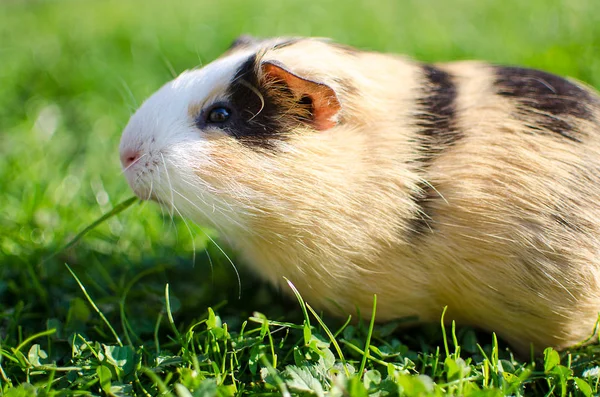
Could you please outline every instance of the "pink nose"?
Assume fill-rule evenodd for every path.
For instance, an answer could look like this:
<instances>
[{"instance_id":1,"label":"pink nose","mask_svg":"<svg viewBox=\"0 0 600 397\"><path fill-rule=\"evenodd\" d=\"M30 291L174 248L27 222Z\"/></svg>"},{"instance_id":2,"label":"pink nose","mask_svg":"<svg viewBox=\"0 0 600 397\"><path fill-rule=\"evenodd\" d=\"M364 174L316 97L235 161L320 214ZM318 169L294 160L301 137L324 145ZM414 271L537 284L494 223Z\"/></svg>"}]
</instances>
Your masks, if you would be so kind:
<instances>
[{"instance_id":1,"label":"pink nose","mask_svg":"<svg viewBox=\"0 0 600 397\"><path fill-rule=\"evenodd\" d=\"M122 152L121 151L120 157L121 163L124 168L130 167L131 165L139 159L140 155L139 151L134 149L127 149Z\"/></svg>"}]
</instances>

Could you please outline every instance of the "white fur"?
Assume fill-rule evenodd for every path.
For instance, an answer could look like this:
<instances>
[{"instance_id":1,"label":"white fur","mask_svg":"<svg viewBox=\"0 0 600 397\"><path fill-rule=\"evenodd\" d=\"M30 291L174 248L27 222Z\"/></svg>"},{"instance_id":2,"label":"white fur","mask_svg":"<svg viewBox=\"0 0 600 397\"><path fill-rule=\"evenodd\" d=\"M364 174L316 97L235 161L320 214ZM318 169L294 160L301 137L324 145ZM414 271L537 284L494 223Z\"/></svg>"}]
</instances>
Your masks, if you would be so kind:
<instances>
[{"instance_id":1,"label":"white fur","mask_svg":"<svg viewBox=\"0 0 600 397\"><path fill-rule=\"evenodd\" d=\"M190 105L197 104L199 108L205 108L223 99L226 90L240 65L252 54L252 50L245 50L217 60L203 68L183 72L180 76L166 84L144 102L140 108L131 118L122 135L120 146L121 154L131 149L139 153L139 159L124 171L129 184L139 197L145 199L153 198L171 208L204 222L209 221L220 229L222 224L233 216L229 207L211 194L211 190L193 171L189 164L201 168L211 162L211 149L202 131L198 129L192 116L188 112ZM206 214L199 218L197 213Z\"/></svg>"}]
</instances>

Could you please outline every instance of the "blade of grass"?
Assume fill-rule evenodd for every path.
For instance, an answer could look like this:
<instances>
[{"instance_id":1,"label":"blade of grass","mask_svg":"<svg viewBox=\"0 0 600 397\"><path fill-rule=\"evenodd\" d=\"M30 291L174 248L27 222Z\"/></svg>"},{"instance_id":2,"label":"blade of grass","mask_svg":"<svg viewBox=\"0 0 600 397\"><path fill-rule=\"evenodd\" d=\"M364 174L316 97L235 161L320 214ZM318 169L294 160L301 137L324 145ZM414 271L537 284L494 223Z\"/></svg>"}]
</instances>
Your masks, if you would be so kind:
<instances>
[{"instance_id":1,"label":"blade of grass","mask_svg":"<svg viewBox=\"0 0 600 397\"><path fill-rule=\"evenodd\" d=\"M149 378L156 386L159 390L161 395L173 397L175 397L173 393L171 393L165 383L157 374L153 372L150 368L142 367L141 372Z\"/></svg>"},{"instance_id":2,"label":"blade of grass","mask_svg":"<svg viewBox=\"0 0 600 397\"><path fill-rule=\"evenodd\" d=\"M459 357L460 355L460 347L456 334L456 324L454 320L453 320L451 326L452 324L452 338L455 349L454 355L455 357Z\"/></svg>"},{"instance_id":3,"label":"blade of grass","mask_svg":"<svg viewBox=\"0 0 600 397\"><path fill-rule=\"evenodd\" d=\"M343 331L348 325L351 321L353 316L349 315L345 323L335 332L334 337L335 338L337 338L338 335L343 332Z\"/></svg>"},{"instance_id":4,"label":"blade of grass","mask_svg":"<svg viewBox=\"0 0 600 397\"><path fill-rule=\"evenodd\" d=\"M181 335L176 326L174 320L171 309L170 300L169 288L169 284L167 283L165 287L165 300L168 319L170 325L178 340L180 341L182 340Z\"/></svg>"},{"instance_id":5,"label":"blade of grass","mask_svg":"<svg viewBox=\"0 0 600 397\"><path fill-rule=\"evenodd\" d=\"M288 322L284 322L273 320L261 318L259 317L252 316L248 318L248 320L255 323L261 324L265 321L267 321L270 326L277 326L286 328L297 329L303 329L303 326L296 324Z\"/></svg>"},{"instance_id":6,"label":"blade of grass","mask_svg":"<svg viewBox=\"0 0 600 397\"><path fill-rule=\"evenodd\" d=\"M88 301L104 322L108 327L115 338L119 346L124 347L118 335L110 323L94 302L87 292L85 287L71 268L65 263L66 267L78 284Z\"/></svg>"},{"instance_id":7,"label":"blade of grass","mask_svg":"<svg viewBox=\"0 0 600 397\"><path fill-rule=\"evenodd\" d=\"M449 353L449 348L447 339L447 335L445 327L444 318L445 314L447 310L447 306L444 306L441 317L441 326L445 351L447 358L450 354Z\"/></svg>"},{"instance_id":8,"label":"blade of grass","mask_svg":"<svg viewBox=\"0 0 600 397\"><path fill-rule=\"evenodd\" d=\"M100 357L98 353L95 349L82 335L78 334L75 336L83 342L90 350L92 354L96 357L97 360L101 361Z\"/></svg>"},{"instance_id":9,"label":"blade of grass","mask_svg":"<svg viewBox=\"0 0 600 397\"><path fill-rule=\"evenodd\" d=\"M347 378L350 378L350 374L347 368L346 361L341 349L334 336L326 325L309 304L306 305L308 309L319 323L325 332L328 336L331 342L334 346L342 363Z\"/></svg>"},{"instance_id":10,"label":"blade of grass","mask_svg":"<svg viewBox=\"0 0 600 397\"><path fill-rule=\"evenodd\" d=\"M133 333L135 338L139 340L139 337L132 331L126 316L125 309L126 299L131 289L139 280L148 275L164 270L164 267L160 266L157 266L146 270L138 274L128 283L124 289L119 302L119 306L122 326L124 334L128 344L133 348L133 344L129 333L129 329Z\"/></svg>"},{"instance_id":11,"label":"blade of grass","mask_svg":"<svg viewBox=\"0 0 600 397\"><path fill-rule=\"evenodd\" d=\"M359 372L361 378L362 378L366 364L369 348L370 350L370 344L373 331L376 314L377 299L377 295L375 293L373 296L373 306L371 318L364 350L365 354L363 356Z\"/></svg>"},{"instance_id":12,"label":"blade of grass","mask_svg":"<svg viewBox=\"0 0 600 397\"><path fill-rule=\"evenodd\" d=\"M304 341L307 346L309 344L312 337L311 326L305 302L299 292L290 280L284 277L289 286L292 290L294 294L297 298L302 310L304 317Z\"/></svg>"},{"instance_id":13,"label":"blade of grass","mask_svg":"<svg viewBox=\"0 0 600 397\"><path fill-rule=\"evenodd\" d=\"M5 372L3 367L2 366L0 361L0 374L1 378L5 381L7 385L12 386L12 382L7 376Z\"/></svg>"},{"instance_id":14,"label":"blade of grass","mask_svg":"<svg viewBox=\"0 0 600 397\"><path fill-rule=\"evenodd\" d=\"M364 351L350 342L349 342L345 340L341 340L342 343L349 348L353 350L359 354L365 356L365 355L371 360L376 363L387 367L388 363L373 356L367 351L367 352Z\"/></svg>"},{"instance_id":15,"label":"blade of grass","mask_svg":"<svg viewBox=\"0 0 600 397\"><path fill-rule=\"evenodd\" d=\"M42 261L41 264L43 264L53 258L57 255L73 246L83 238L88 232L92 230L105 221L120 213L129 207L135 202L140 200L134 196L116 205L113 209L106 213L86 227L81 231L72 239L67 243Z\"/></svg>"},{"instance_id":16,"label":"blade of grass","mask_svg":"<svg viewBox=\"0 0 600 397\"><path fill-rule=\"evenodd\" d=\"M154 334L154 342L156 350L156 353L159 354L161 350L160 348L159 335L160 324L162 320L163 315L163 311L161 310L158 314L157 319L155 323Z\"/></svg>"},{"instance_id":17,"label":"blade of grass","mask_svg":"<svg viewBox=\"0 0 600 397\"><path fill-rule=\"evenodd\" d=\"M35 339L41 337L48 335L54 334L57 330L53 328L53 329L48 330L35 334L31 336L26 339L16 347L13 351L15 353L19 352L22 348Z\"/></svg>"},{"instance_id":18,"label":"blade of grass","mask_svg":"<svg viewBox=\"0 0 600 397\"><path fill-rule=\"evenodd\" d=\"M263 364L277 385L280 389L281 395L285 397L292 397L285 383L271 364L263 353L260 358Z\"/></svg>"}]
</instances>

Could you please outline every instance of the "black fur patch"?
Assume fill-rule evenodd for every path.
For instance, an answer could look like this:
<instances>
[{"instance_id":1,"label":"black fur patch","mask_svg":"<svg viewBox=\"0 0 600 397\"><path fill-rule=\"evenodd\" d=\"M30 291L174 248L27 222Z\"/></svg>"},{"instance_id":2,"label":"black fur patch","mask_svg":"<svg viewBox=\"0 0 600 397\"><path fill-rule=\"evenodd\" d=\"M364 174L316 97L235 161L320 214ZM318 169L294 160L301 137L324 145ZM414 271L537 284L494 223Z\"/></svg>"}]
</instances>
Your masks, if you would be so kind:
<instances>
[{"instance_id":1,"label":"black fur patch","mask_svg":"<svg viewBox=\"0 0 600 397\"><path fill-rule=\"evenodd\" d=\"M431 185L421 181L417 186L417 191L412 194L411 198L416 205L418 210L414 212L414 217L409 222L408 227L412 236L417 236L422 235L433 230L433 213L432 202L442 198L439 194Z\"/></svg>"},{"instance_id":2,"label":"black fur patch","mask_svg":"<svg viewBox=\"0 0 600 397\"><path fill-rule=\"evenodd\" d=\"M223 129L231 135L246 144L266 148L272 148L275 138L282 139L285 125L281 120L284 110L268 96L264 89L259 85L257 71L257 58L254 54L244 64L240 66L229 88L230 103L233 113L231 121L223 125ZM260 96L251 87L255 88L262 96L263 103Z\"/></svg>"},{"instance_id":3,"label":"black fur patch","mask_svg":"<svg viewBox=\"0 0 600 397\"><path fill-rule=\"evenodd\" d=\"M451 76L446 72L431 65L422 65L424 79L422 92L417 101L419 109L415 116L416 124L419 128L415 141L415 145L418 149L417 166L419 171L426 170L435 158L457 142L462 137L462 133L455 126L457 90ZM412 198L418 210L414 212L414 217L410 222L408 226L412 234L421 235L432 230L434 217L432 201L442 199L432 186L423 183L416 187L418 192L413 194Z\"/></svg>"},{"instance_id":4,"label":"black fur patch","mask_svg":"<svg viewBox=\"0 0 600 397\"><path fill-rule=\"evenodd\" d=\"M561 77L542 71L517 67L495 67L496 77L495 84L498 95L513 98L519 103L518 110L523 119L537 123L528 127L538 133L547 130L551 131L575 142L581 142L580 133L573 121L572 117L591 121L593 117L587 106L591 103L592 99L589 93L576 85Z\"/></svg>"},{"instance_id":5,"label":"black fur patch","mask_svg":"<svg viewBox=\"0 0 600 397\"><path fill-rule=\"evenodd\" d=\"M419 162L424 166L447 148L460 139L462 135L455 125L456 109L455 102L457 95L457 91L450 74L431 65L424 65L422 68L425 79L422 95L417 100L419 111L416 116L416 124L420 127L417 142L420 152Z\"/></svg>"}]
</instances>

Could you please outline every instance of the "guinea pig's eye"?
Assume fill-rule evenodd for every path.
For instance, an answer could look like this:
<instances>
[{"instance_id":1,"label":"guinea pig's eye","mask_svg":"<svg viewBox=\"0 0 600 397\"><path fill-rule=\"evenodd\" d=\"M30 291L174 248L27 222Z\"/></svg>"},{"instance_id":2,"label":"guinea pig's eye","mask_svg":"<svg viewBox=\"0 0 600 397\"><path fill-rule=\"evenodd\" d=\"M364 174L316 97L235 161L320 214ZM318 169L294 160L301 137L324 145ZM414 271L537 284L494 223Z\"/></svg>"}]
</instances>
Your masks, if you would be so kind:
<instances>
[{"instance_id":1,"label":"guinea pig's eye","mask_svg":"<svg viewBox=\"0 0 600 397\"><path fill-rule=\"evenodd\" d=\"M212 109L208 112L206 120L207 123L222 123L226 121L230 118L231 114L230 110L228 108L221 106Z\"/></svg>"}]
</instances>

